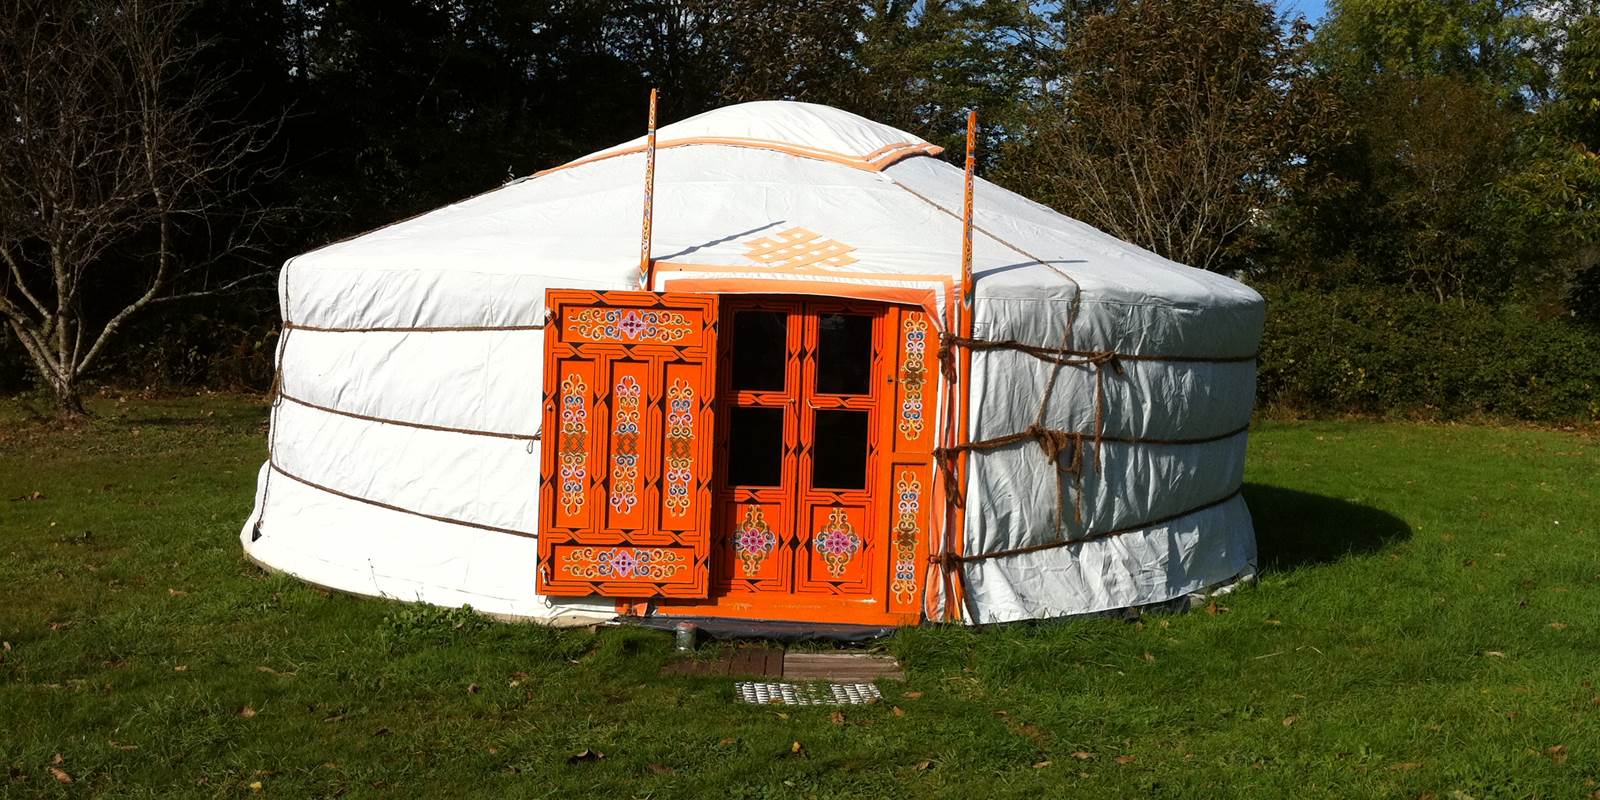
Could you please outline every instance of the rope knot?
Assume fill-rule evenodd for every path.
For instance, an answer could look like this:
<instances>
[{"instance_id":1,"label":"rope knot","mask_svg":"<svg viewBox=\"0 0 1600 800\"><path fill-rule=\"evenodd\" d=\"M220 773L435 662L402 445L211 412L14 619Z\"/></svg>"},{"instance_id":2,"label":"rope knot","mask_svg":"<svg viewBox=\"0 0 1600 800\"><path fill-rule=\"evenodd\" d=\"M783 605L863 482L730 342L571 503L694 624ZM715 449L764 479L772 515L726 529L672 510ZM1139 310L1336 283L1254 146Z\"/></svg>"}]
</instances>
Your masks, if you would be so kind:
<instances>
[{"instance_id":1,"label":"rope knot","mask_svg":"<svg viewBox=\"0 0 1600 800\"><path fill-rule=\"evenodd\" d=\"M1066 431L1049 428L1039 424L1029 425L1025 431L1026 435L1036 440L1048 461L1055 462L1062 453L1072 451L1074 442L1074 434Z\"/></svg>"},{"instance_id":2,"label":"rope knot","mask_svg":"<svg viewBox=\"0 0 1600 800\"><path fill-rule=\"evenodd\" d=\"M947 332L940 332L939 341L936 357L940 365L941 371L947 380L953 383L957 378L957 368L955 356L956 348L962 343L962 338L955 334Z\"/></svg>"}]
</instances>

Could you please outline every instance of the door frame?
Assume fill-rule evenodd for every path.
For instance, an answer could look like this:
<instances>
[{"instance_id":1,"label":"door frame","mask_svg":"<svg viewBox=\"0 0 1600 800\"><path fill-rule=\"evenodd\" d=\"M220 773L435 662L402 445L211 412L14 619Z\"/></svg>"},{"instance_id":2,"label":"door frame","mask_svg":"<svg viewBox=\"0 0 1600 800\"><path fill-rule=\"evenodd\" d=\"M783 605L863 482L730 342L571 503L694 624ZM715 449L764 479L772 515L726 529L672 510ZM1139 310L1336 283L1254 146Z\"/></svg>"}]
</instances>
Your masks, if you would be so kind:
<instances>
[{"instance_id":1,"label":"door frame","mask_svg":"<svg viewBox=\"0 0 1600 800\"><path fill-rule=\"evenodd\" d=\"M785 414L785 449L800 445L798 453L786 454L780 487L756 490L726 486L729 428L728 409L739 403L760 405L758 394L775 403L772 392L730 392L731 369L718 369L712 535L709 594L706 600L660 599L651 604L657 614L870 625L909 625L922 619L922 581L934 517L932 513L934 414L937 387L932 340L936 336L934 321L919 308L873 301L806 295L724 295L720 303L719 364L731 364L734 313L749 308L810 312L786 331L784 399L801 413ZM874 321L870 400L825 396L811 410L833 407L871 411L865 490L801 490L814 453L805 438L814 435L813 415L804 406L815 371L803 369L801 351L815 346L818 314L833 311L870 314ZM802 517L831 497L841 506L858 502L864 508L858 532L865 550L872 549L865 593L851 595L823 592L815 582L803 589L801 556L806 555L815 533L801 530L815 523ZM738 559L728 542L740 500L781 504L788 515L781 521L769 520L781 541L787 591L750 591L735 575ZM649 606L620 606L626 611L645 612Z\"/></svg>"}]
</instances>

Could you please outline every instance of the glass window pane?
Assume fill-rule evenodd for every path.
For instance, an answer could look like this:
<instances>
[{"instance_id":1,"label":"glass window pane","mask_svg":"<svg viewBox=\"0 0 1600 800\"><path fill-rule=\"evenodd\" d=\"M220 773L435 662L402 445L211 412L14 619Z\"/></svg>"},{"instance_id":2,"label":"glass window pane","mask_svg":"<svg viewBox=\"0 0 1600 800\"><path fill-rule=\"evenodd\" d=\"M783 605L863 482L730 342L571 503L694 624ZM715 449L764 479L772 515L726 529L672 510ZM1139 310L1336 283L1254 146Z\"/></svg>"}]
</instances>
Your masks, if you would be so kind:
<instances>
[{"instance_id":1,"label":"glass window pane","mask_svg":"<svg viewBox=\"0 0 1600 800\"><path fill-rule=\"evenodd\" d=\"M817 361L817 392L831 394L866 394L870 391L872 318L865 315L824 314L819 316L819 343Z\"/></svg>"},{"instance_id":2,"label":"glass window pane","mask_svg":"<svg viewBox=\"0 0 1600 800\"><path fill-rule=\"evenodd\" d=\"M728 482L730 486L747 486L768 487L781 485L784 449L783 440L783 410L775 408L758 408L736 407L731 409L728 460L729 465Z\"/></svg>"},{"instance_id":3,"label":"glass window pane","mask_svg":"<svg viewBox=\"0 0 1600 800\"><path fill-rule=\"evenodd\" d=\"M753 310L735 312L732 326L733 358L731 381L733 390L772 391L783 391L785 383L788 314L784 312Z\"/></svg>"},{"instance_id":4,"label":"glass window pane","mask_svg":"<svg viewBox=\"0 0 1600 800\"><path fill-rule=\"evenodd\" d=\"M864 489L866 485L866 468L868 448L868 413L864 411L840 410L817 410L816 414L815 437L813 448L813 463L812 486L816 488L841 489Z\"/></svg>"}]
</instances>

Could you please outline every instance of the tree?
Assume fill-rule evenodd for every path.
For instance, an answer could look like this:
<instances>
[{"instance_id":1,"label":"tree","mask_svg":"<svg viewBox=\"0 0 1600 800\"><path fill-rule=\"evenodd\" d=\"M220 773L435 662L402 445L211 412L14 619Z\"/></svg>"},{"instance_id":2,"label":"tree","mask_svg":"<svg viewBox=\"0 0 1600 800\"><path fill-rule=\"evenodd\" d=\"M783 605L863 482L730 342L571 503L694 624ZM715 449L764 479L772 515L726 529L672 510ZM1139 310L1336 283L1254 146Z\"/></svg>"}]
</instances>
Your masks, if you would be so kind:
<instances>
[{"instance_id":1,"label":"tree","mask_svg":"<svg viewBox=\"0 0 1600 800\"><path fill-rule=\"evenodd\" d=\"M1080 20L1054 71L1059 76L1036 112L1037 128L1013 144L1005 158L1003 177L1046 203L1179 262L1216 270L1249 248L1253 227L1275 195L1280 176L1313 146L1320 107L1302 86L1308 70L1305 27L1297 24L1285 33L1270 4L1249 0L1127 0Z\"/></svg>"},{"instance_id":2,"label":"tree","mask_svg":"<svg viewBox=\"0 0 1600 800\"><path fill-rule=\"evenodd\" d=\"M1368 82L1390 77L1411 79L1447 75L1494 90L1501 101L1521 105L1548 97L1550 85L1548 22L1538 11L1551 5L1550 0L1334 0L1315 40L1319 60L1327 70Z\"/></svg>"},{"instance_id":3,"label":"tree","mask_svg":"<svg viewBox=\"0 0 1600 800\"><path fill-rule=\"evenodd\" d=\"M1312 46L1317 69L1337 91L1349 136L1337 146L1315 153L1276 209L1272 226L1281 236L1276 268L1303 281L1330 284L1358 280L1426 292L1439 301L1516 299L1547 307L1560 305L1560 294L1598 228L1593 190L1600 185L1600 163L1582 146L1585 40L1584 15L1557 14L1590 0L1338 0Z\"/></svg>"},{"instance_id":4,"label":"tree","mask_svg":"<svg viewBox=\"0 0 1600 800\"><path fill-rule=\"evenodd\" d=\"M236 271L264 216L247 202L253 183L265 173L254 161L273 129L212 118L208 109L227 77L197 70L202 45L184 35L185 7L165 0L0 0L0 257L6 272L0 287L0 314L25 350L36 375L51 392L59 415L82 416L81 381L131 318L163 302L236 290L267 274L263 269Z\"/></svg>"}]
</instances>

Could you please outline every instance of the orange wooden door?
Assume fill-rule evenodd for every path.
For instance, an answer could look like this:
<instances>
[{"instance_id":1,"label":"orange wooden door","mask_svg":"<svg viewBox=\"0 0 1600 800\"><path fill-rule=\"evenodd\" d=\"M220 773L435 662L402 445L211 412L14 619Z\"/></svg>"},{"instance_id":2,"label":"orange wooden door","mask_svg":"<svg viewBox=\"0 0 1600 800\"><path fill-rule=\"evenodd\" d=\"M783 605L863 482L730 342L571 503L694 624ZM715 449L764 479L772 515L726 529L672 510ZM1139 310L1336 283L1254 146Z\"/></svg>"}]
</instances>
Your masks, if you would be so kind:
<instances>
[{"instance_id":1,"label":"orange wooden door","mask_svg":"<svg viewBox=\"0 0 1600 800\"><path fill-rule=\"evenodd\" d=\"M712 528L713 426L717 307L715 297L643 292L552 290L546 294L552 321L546 326L541 503L536 587L548 596L705 597L709 583L710 532Z\"/></svg>"},{"instance_id":2,"label":"orange wooden door","mask_svg":"<svg viewBox=\"0 0 1600 800\"><path fill-rule=\"evenodd\" d=\"M719 380L719 515L713 561L713 594L741 615L771 618L865 622L896 621L919 612L919 559L924 558L932 426L922 409L933 409L928 319L919 311L871 303L765 298L724 300Z\"/></svg>"}]
</instances>

